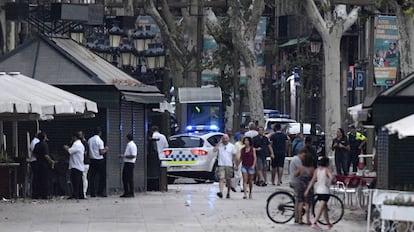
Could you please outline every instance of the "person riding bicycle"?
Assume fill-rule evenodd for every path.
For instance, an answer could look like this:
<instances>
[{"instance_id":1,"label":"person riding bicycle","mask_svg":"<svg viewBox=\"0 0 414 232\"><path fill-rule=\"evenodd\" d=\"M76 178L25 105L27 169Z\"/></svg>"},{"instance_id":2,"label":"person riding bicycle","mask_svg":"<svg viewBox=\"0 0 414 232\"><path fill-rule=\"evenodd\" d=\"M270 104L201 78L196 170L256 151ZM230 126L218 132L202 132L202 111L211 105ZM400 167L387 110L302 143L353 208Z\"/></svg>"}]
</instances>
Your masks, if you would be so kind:
<instances>
[{"instance_id":1,"label":"person riding bicycle","mask_svg":"<svg viewBox=\"0 0 414 232\"><path fill-rule=\"evenodd\" d=\"M333 225L330 223L329 218L327 207L327 203L330 197L329 192L329 187L333 176L329 168L329 158L325 157L319 157L318 167L315 171L311 180L304 194L305 198L309 193L314 184L314 192L317 197L317 201L322 201L318 210L315 217L314 221L311 226L314 228L320 228L317 222L322 214L322 212L329 228L332 228Z\"/></svg>"}]
</instances>

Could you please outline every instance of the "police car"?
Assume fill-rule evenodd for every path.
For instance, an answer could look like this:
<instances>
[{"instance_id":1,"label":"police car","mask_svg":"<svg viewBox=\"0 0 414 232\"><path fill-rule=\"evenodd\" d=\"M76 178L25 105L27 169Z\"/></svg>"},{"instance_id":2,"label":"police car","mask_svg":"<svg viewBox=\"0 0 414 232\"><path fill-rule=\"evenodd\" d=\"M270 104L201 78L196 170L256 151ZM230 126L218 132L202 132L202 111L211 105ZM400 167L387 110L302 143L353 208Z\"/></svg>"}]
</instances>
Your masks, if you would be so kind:
<instances>
[{"instance_id":1,"label":"police car","mask_svg":"<svg viewBox=\"0 0 414 232\"><path fill-rule=\"evenodd\" d=\"M163 161L163 166L167 167L168 177L169 183L171 183L179 176L194 178L198 182L204 182L208 180L215 180L215 176L217 165L217 152L213 151L215 145L221 140L223 133L218 132L219 128L213 125L214 126L187 126L186 133L176 135L169 137L169 148L162 150L167 161Z\"/></svg>"}]
</instances>

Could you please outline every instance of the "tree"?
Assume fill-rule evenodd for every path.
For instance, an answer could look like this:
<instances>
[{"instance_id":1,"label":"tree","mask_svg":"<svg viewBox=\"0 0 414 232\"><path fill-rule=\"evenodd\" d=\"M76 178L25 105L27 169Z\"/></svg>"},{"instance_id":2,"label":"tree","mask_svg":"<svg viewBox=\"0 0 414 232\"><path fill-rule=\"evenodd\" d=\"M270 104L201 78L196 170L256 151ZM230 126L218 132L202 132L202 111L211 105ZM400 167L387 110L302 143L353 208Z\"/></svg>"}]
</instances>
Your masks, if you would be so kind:
<instances>
[{"instance_id":1,"label":"tree","mask_svg":"<svg viewBox=\"0 0 414 232\"><path fill-rule=\"evenodd\" d=\"M328 0L322 0L318 1L314 0L305 0L305 10L309 18L313 25L319 33L322 39L324 51L324 69L325 77L323 83L323 87L325 91L324 100L325 98L325 121L326 147L331 147L332 137L335 135L337 128L341 127L341 115L340 74L340 43L343 35L357 20L360 7L354 6L348 14L346 5L339 4L337 5L332 5L332 1Z\"/></svg>"},{"instance_id":2,"label":"tree","mask_svg":"<svg viewBox=\"0 0 414 232\"><path fill-rule=\"evenodd\" d=\"M414 0L389 0L387 1L395 10L398 22L400 38L399 44L400 58L400 66L401 76L404 77L413 72L414 72L414 61L412 55L414 51L414 42L410 41L414 38Z\"/></svg>"},{"instance_id":3,"label":"tree","mask_svg":"<svg viewBox=\"0 0 414 232\"><path fill-rule=\"evenodd\" d=\"M197 55L197 51L202 44L198 44L196 31L192 25L197 25L197 16L191 16L188 8L181 8L180 13L182 17L179 21L170 8L167 0L157 0L157 5L155 5L154 0L145 0L144 5L144 9L145 13L151 16L159 27L163 41L168 49L168 53L167 57L168 61L168 65L175 89L174 95L178 97L178 88L183 87L197 87L197 72L200 72L199 67L199 60ZM181 124L181 104L176 103L176 111L177 119ZM188 38L184 38L186 34Z\"/></svg>"},{"instance_id":4,"label":"tree","mask_svg":"<svg viewBox=\"0 0 414 232\"><path fill-rule=\"evenodd\" d=\"M247 87L249 107L252 120L257 121L260 125L264 125L263 98L261 84L257 67L257 61L254 52L254 40L256 35L257 27L262 15L265 5L265 0L259 0L243 1L235 0L228 0L229 7L227 13L229 20L228 29L219 23L219 21L211 9L207 9L206 25L212 33L213 36L222 34L226 31L230 31L231 35L232 43L235 49L239 53L245 67L247 80ZM221 41L218 37L217 41Z\"/></svg>"},{"instance_id":5,"label":"tree","mask_svg":"<svg viewBox=\"0 0 414 232\"><path fill-rule=\"evenodd\" d=\"M156 6L153 0L145 0L144 7L145 13L151 16L157 24L160 29L164 44L167 46L169 59L168 58L169 66L173 79L174 86L177 88L182 87L195 87L197 82L195 75L189 75L189 72L195 70L198 63L196 59L196 44L192 42L197 40L190 39L186 41L184 35L190 32L195 20L189 14L188 9L185 8L181 9L182 20L177 20L176 16L172 13L168 4L167 0L161 0L157 1L158 5Z\"/></svg>"}]
</instances>

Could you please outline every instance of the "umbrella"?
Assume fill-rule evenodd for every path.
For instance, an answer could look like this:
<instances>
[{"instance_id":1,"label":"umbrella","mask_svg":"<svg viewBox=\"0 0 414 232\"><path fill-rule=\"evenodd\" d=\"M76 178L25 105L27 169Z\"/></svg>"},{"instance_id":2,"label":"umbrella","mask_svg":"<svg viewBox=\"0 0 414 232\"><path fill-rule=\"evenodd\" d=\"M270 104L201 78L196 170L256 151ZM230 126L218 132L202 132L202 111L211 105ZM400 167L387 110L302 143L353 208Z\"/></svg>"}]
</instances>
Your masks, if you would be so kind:
<instances>
[{"instance_id":1,"label":"umbrella","mask_svg":"<svg viewBox=\"0 0 414 232\"><path fill-rule=\"evenodd\" d=\"M5 117L16 119L18 115L37 115L41 117L67 115L81 115L91 113L97 113L98 111L96 103L45 83L33 79L16 72L7 74L1 71L0 76L0 80L2 83L0 86L0 120Z\"/></svg>"},{"instance_id":2,"label":"umbrella","mask_svg":"<svg viewBox=\"0 0 414 232\"><path fill-rule=\"evenodd\" d=\"M362 104L358 104L348 108L347 110L349 114L352 118L354 122L357 122L358 120L358 115L361 110L362 112Z\"/></svg>"},{"instance_id":3,"label":"umbrella","mask_svg":"<svg viewBox=\"0 0 414 232\"><path fill-rule=\"evenodd\" d=\"M399 140L409 136L414 136L414 114L411 115L396 121L385 125L384 128L388 130L389 132L389 134L393 134L398 133Z\"/></svg>"}]
</instances>

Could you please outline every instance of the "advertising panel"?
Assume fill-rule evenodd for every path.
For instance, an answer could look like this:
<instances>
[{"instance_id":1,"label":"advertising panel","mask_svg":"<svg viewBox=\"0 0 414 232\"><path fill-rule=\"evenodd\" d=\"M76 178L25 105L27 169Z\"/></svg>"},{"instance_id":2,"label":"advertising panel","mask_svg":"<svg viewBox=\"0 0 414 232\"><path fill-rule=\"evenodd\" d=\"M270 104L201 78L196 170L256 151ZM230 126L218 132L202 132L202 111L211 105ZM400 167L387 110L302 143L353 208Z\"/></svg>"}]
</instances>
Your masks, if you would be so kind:
<instances>
[{"instance_id":1,"label":"advertising panel","mask_svg":"<svg viewBox=\"0 0 414 232\"><path fill-rule=\"evenodd\" d=\"M399 61L399 53L398 48L399 32L396 17L394 16L378 16L375 21L374 56L374 64L375 84L378 86L390 86L394 84L397 76L397 72Z\"/></svg>"}]
</instances>

